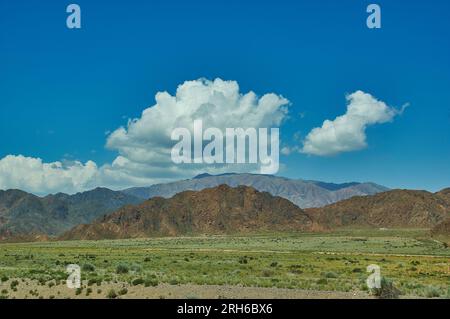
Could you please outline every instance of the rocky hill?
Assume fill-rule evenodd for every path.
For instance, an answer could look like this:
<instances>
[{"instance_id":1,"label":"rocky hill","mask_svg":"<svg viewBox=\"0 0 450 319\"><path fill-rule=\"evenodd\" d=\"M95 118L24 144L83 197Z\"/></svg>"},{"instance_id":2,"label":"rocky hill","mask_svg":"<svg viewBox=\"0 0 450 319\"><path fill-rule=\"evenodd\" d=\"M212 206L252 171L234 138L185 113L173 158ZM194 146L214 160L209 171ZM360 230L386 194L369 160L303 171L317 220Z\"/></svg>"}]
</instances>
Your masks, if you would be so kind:
<instances>
[{"instance_id":1,"label":"rocky hill","mask_svg":"<svg viewBox=\"0 0 450 319\"><path fill-rule=\"evenodd\" d=\"M0 191L0 240L15 238L45 238L45 235L57 235L67 230L80 223L88 223L102 215L110 213L127 204L134 204L142 202L142 200L134 196L118 192L103 188L98 188L91 191L70 195L60 193L55 195L49 195L45 197L40 197L18 190L14 190Z\"/></svg>"},{"instance_id":2,"label":"rocky hill","mask_svg":"<svg viewBox=\"0 0 450 319\"><path fill-rule=\"evenodd\" d=\"M226 185L222 185L196 192L192 191L182 192L169 199L158 197L150 199L139 205L132 205L125 207L110 215L100 219L89 225L79 225L63 235L61 239L67 240L78 239L109 239L166 236L194 235L209 234L229 234L271 231L311 231L318 228L303 210L284 198L273 196L266 192L260 192L251 187L243 186L232 188Z\"/></svg>"},{"instance_id":3,"label":"rocky hill","mask_svg":"<svg viewBox=\"0 0 450 319\"><path fill-rule=\"evenodd\" d=\"M431 230L432 236L437 235L450 236L450 218L448 218L443 221L432 228L434 229Z\"/></svg>"},{"instance_id":4,"label":"rocky hill","mask_svg":"<svg viewBox=\"0 0 450 319\"><path fill-rule=\"evenodd\" d=\"M149 187L132 188L122 191L125 193L145 199L156 197L170 198L176 194L188 190L192 190L197 191L225 184L231 187L236 187L242 185L252 187L262 192L268 192L274 196L279 196L289 200L301 208L319 207L355 196L371 195L389 190L388 188L372 183L350 183L338 184L287 178L267 175L251 174L227 174L217 175L201 174L194 178L170 183L153 185Z\"/></svg>"},{"instance_id":5,"label":"rocky hill","mask_svg":"<svg viewBox=\"0 0 450 319\"><path fill-rule=\"evenodd\" d=\"M400 227L423 228L430 228L440 223L450 216L450 203L442 192L432 193L424 191L404 190L393 190L374 195L361 197L355 197L320 208L311 208L306 211L320 224L332 228L344 226L385 227Z\"/></svg>"}]
</instances>

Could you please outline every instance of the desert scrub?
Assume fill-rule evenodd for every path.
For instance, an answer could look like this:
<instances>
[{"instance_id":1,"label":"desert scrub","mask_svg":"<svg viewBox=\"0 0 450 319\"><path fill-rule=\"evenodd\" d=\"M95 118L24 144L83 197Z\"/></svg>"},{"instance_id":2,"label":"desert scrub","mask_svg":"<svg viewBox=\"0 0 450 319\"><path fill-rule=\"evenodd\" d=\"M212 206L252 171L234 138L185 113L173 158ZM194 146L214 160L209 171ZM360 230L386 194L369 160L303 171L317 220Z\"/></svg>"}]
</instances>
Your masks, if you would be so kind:
<instances>
[{"instance_id":1,"label":"desert scrub","mask_svg":"<svg viewBox=\"0 0 450 319\"><path fill-rule=\"evenodd\" d=\"M95 270L95 266L91 264L87 263L85 264L83 264L81 269L83 270L81 271L88 272L94 272Z\"/></svg>"},{"instance_id":2,"label":"desert scrub","mask_svg":"<svg viewBox=\"0 0 450 319\"><path fill-rule=\"evenodd\" d=\"M146 287L150 287L151 286L153 287L158 286L158 280L155 278L147 278L144 283L145 288Z\"/></svg>"},{"instance_id":3,"label":"desert scrub","mask_svg":"<svg viewBox=\"0 0 450 319\"><path fill-rule=\"evenodd\" d=\"M124 287L125 288L121 288L118 292L118 294L122 296L127 294L128 293L128 289Z\"/></svg>"},{"instance_id":4,"label":"desert scrub","mask_svg":"<svg viewBox=\"0 0 450 319\"><path fill-rule=\"evenodd\" d=\"M440 289L434 286L427 286L425 289L425 297L430 298L437 298L441 297L441 294Z\"/></svg>"},{"instance_id":5,"label":"desert scrub","mask_svg":"<svg viewBox=\"0 0 450 319\"><path fill-rule=\"evenodd\" d=\"M326 278L333 279L338 278L338 274L337 274L334 272L325 272L327 273L322 273L322 277L323 276Z\"/></svg>"},{"instance_id":6,"label":"desert scrub","mask_svg":"<svg viewBox=\"0 0 450 319\"><path fill-rule=\"evenodd\" d=\"M10 288L13 290L15 290L18 285L19 285L19 281L17 280L13 280L10 284Z\"/></svg>"},{"instance_id":7,"label":"desert scrub","mask_svg":"<svg viewBox=\"0 0 450 319\"><path fill-rule=\"evenodd\" d=\"M400 295L401 294L400 290L396 288L391 280L385 277L382 277L380 283L380 288L371 288L370 290L373 295L381 299L397 299Z\"/></svg>"},{"instance_id":8,"label":"desert scrub","mask_svg":"<svg viewBox=\"0 0 450 319\"><path fill-rule=\"evenodd\" d=\"M123 264L119 264L116 268L116 273L119 274L127 274L129 271L129 267L127 265Z\"/></svg>"},{"instance_id":9,"label":"desert scrub","mask_svg":"<svg viewBox=\"0 0 450 319\"><path fill-rule=\"evenodd\" d=\"M109 290L109 291L106 296L106 298L110 299L114 299L118 297L118 296L114 289L113 289Z\"/></svg>"},{"instance_id":10,"label":"desert scrub","mask_svg":"<svg viewBox=\"0 0 450 319\"><path fill-rule=\"evenodd\" d=\"M144 279L140 278L135 278L137 279L132 280L131 284L134 286L140 285L145 283Z\"/></svg>"}]
</instances>

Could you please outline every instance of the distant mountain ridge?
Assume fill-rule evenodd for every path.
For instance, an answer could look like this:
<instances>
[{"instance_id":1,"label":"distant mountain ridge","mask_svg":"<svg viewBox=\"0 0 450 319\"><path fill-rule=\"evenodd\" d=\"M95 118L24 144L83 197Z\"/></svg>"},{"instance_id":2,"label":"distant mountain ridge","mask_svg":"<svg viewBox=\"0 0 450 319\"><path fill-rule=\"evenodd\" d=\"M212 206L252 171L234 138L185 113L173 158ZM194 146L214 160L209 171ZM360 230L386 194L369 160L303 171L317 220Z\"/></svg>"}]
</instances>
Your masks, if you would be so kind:
<instances>
[{"instance_id":1,"label":"distant mountain ridge","mask_svg":"<svg viewBox=\"0 0 450 319\"><path fill-rule=\"evenodd\" d=\"M104 188L98 188L93 190L72 195L60 193L43 197L39 197L19 190L14 190L0 191L0 240L14 237L31 239L41 237L44 235L56 235L69 229L78 224L90 222L102 215L112 212L126 204L136 204L142 202L142 200L134 196L114 191Z\"/></svg>"},{"instance_id":2,"label":"distant mountain ridge","mask_svg":"<svg viewBox=\"0 0 450 319\"><path fill-rule=\"evenodd\" d=\"M268 192L273 195L282 197L289 200L301 208L320 207L345 199L355 196L371 195L389 190L388 188L372 183L350 183L338 184L304 180L297 180L268 175L250 174L238 174L230 173L218 175L211 175L206 173L197 176L191 179L162 184L157 184L147 187L140 187L123 190L123 192L143 199L147 199L160 196L168 199L178 193L188 190L198 191L224 184L231 187L244 186L249 186L263 192Z\"/></svg>"},{"instance_id":3,"label":"distant mountain ridge","mask_svg":"<svg viewBox=\"0 0 450 319\"><path fill-rule=\"evenodd\" d=\"M61 240L71 240L78 239L85 240L135 238L144 237L214 234L238 234L266 231L312 231L317 227L309 216L303 210L284 198L273 196L266 192L260 192L251 187L243 186L232 188L226 185L222 185L198 191L184 191L168 199L157 197L150 199L139 205L130 205L122 208L112 214L99 219L88 225L79 225L61 236Z\"/></svg>"},{"instance_id":4,"label":"distant mountain ridge","mask_svg":"<svg viewBox=\"0 0 450 319\"><path fill-rule=\"evenodd\" d=\"M450 218L450 192L446 190L435 193L431 193L426 191L410 190L393 190L369 196L355 197L319 208L310 208L305 210L320 224L325 225L330 228L345 227L380 227L401 228L405 227L418 228L432 228ZM447 227L443 224L442 228Z\"/></svg>"}]
</instances>

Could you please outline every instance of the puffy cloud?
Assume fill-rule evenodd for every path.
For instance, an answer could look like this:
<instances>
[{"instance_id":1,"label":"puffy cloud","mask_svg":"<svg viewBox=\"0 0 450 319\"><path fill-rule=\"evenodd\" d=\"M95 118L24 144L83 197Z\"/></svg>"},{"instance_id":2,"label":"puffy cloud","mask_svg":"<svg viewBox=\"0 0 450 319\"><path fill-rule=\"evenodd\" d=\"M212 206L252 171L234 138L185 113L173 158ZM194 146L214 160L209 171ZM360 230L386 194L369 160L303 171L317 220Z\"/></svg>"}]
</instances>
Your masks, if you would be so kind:
<instances>
[{"instance_id":1,"label":"puffy cloud","mask_svg":"<svg viewBox=\"0 0 450 319\"><path fill-rule=\"evenodd\" d=\"M98 170L97 166L94 162L89 161L84 164L77 162L65 163L59 162L47 163L43 163L41 159L21 156L9 155L0 160L0 189L7 189L14 188L29 191L38 194L46 194L52 192L67 192L71 193L92 188L97 180L98 174Z\"/></svg>"},{"instance_id":2,"label":"puffy cloud","mask_svg":"<svg viewBox=\"0 0 450 319\"><path fill-rule=\"evenodd\" d=\"M211 81L204 79L192 81L187 81L179 86L174 96L166 92L158 92L155 98L156 104L144 110L140 118L130 120L126 127L120 127L109 135L107 142L108 148L119 152L120 156L115 160L120 162L121 169L134 176L147 177L171 177L190 176L198 172L209 171L218 173L231 170L238 171L244 167L222 165L214 167L203 165L174 165L171 161L171 150L174 144L171 138L172 131L176 128L188 128L192 133L194 120L202 119L204 129L214 127L223 131L227 128L260 128L279 127L287 115L288 100L278 95L272 93L259 97L253 92L241 93L237 82L218 79ZM247 165L244 169L248 171L258 169L253 165Z\"/></svg>"},{"instance_id":3,"label":"puffy cloud","mask_svg":"<svg viewBox=\"0 0 450 319\"><path fill-rule=\"evenodd\" d=\"M395 109L378 100L371 95L360 91L356 91L346 97L348 104L346 113L333 120L325 120L321 127L314 128L305 138L301 152L303 153L321 156L328 156L340 153L363 149L367 146L366 137L366 128L371 125L384 123L392 121L396 115L400 114L407 105L400 110Z\"/></svg>"},{"instance_id":4,"label":"puffy cloud","mask_svg":"<svg viewBox=\"0 0 450 319\"><path fill-rule=\"evenodd\" d=\"M156 104L144 110L140 118L129 120L126 126L107 134L106 147L119 153L114 162L99 166L91 160L85 163L77 162L61 162L45 163L39 158L9 155L0 160L0 189L17 188L37 194L45 194L59 192L73 193L79 191L84 191L99 186L120 189L133 186L143 186L191 176L198 173L249 172L258 172L259 166L254 164L216 165L207 165L191 164L175 165L171 159L171 150L176 142L171 140L172 129L181 127L192 130L194 121L201 118L204 129L211 127L220 128L223 132L227 128L250 128L279 127L287 115L288 100L276 94L268 94L258 97L254 92L241 93L237 82L218 79L212 81L202 79L186 82L179 86L174 97L166 92L156 93Z\"/></svg>"}]
</instances>

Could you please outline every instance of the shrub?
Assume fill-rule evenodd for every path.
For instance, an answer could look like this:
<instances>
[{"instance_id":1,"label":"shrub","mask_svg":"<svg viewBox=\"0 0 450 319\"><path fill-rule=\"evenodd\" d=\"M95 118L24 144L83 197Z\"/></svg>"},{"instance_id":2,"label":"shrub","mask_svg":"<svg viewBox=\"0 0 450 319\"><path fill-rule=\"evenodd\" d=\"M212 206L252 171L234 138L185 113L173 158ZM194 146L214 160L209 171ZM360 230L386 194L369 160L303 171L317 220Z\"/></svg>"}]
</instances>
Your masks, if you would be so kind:
<instances>
[{"instance_id":1,"label":"shrub","mask_svg":"<svg viewBox=\"0 0 450 319\"><path fill-rule=\"evenodd\" d=\"M274 275L274 272L271 270L265 269L267 270L263 270L262 272L262 276L265 277L270 277Z\"/></svg>"},{"instance_id":2,"label":"shrub","mask_svg":"<svg viewBox=\"0 0 450 319\"><path fill-rule=\"evenodd\" d=\"M126 295L128 293L128 289L127 288L123 288L119 290L118 293L120 295Z\"/></svg>"},{"instance_id":3,"label":"shrub","mask_svg":"<svg viewBox=\"0 0 450 319\"><path fill-rule=\"evenodd\" d=\"M425 296L428 298L439 298L441 294L438 288L433 286L428 286L425 290Z\"/></svg>"},{"instance_id":4,"label":"shrub","mask_svg":"<svg viewBox=\"0 0 450 319\"><path fill-rule=\"evenodd\" d=\"M109 290L109 291L106 296L109 299L113 299L117 298L118 295L117 294L114 289L113 289Z\"/></svg>"},{"instance_id":5,"label":"shrub","mask_svg":"<svg viewBox=\"0 0 450 319\"><path fill-rule=\"evenodd\" d=\"M131 271L136 272L141 272L142 269L140 265L134 264L131 266Z\"/></svg>"},{"instance_id":6,"label":"shrub","mask_svg":"<svg viewBox=\"0 0 450 319\"><path fill-rule=\"evenodd\" d=\"M338 275L336 273L332 272L327 272L323 275L327 278L338 278Z\"/></svg>"},{"instance_id":7,"label":"shrub","mask_svg":"<svg viewBox=\"0 0 450 319\"><path fill-rule=\"evenodd\" d=\"M381 299L397 299L399 296L401 292L395 287L392 281L382 276L380 284L380 288L372 288L371 290L372 294Z\"/></svg>"},{"instance_id":8,"label":"shrub","mask_svg":"<svg viewBox=\"0 0 450 319\"><path fill-rule=\"evenodd\" d=\"M19 284L20 283L16 280L13 280L10 284L10 288L14 290Z\"/></svg>"},{"instance_id":9,"label":"shrub","mask_svg":"<svg viewBox=\"0 0 450 319\"><path fill-rule=\"evenodd\" d=\"M145 287L153 286L154 287L158 285L158 280L155 278L147 278L144 283Z\"/></svg>"},{"instance_id":10,"label":"shrub","mask_svg":"<svg viewBox=\"0 0 450 319\"><path fill-rule=\"evenodd\" d=\"M317 279L317 284L322 285L326 284L328 283L327 279L323 278L322 278L318 280Z\"/></svg>"},{"instance_id":11,"label":"shrub","mask_svg":"<svg viewBox=\"0 0 450 319\"><path fill-rule=\"evenodd\" d=\"M178 285L179 283L178 279L174 278L170 280L169 283L171 285Z\"/></svg>"},{"instance_id":12,"label":"shrub","mask_svg":"<svg viewBox=\"0 0 450 319\"><path fill-rule=\"evenodd\" d=\"M141 278L137 278L132 281L132 285L135 286L139 285L144 284L144 280Z\"/></svg>"},{"instance_id":13,"label":"shrub","mask_svg":"<svg viewBox=\"0 0 450 319\"><path fill-rule=\"evenodd\" d=\"M89 278L87 285L90 286L91 286L97 283L98 279L96 278L91 278L90 280Z\"/></svg>"},{"instance_id":14,"label":"shrub","mask_svg":"<svg viewBox=\"0 0 450 319\"><path fill-rule=\"evenodd\" d=\"M83 269L81 270L87 272L91 272L95 271L95 267L92 264L86 263L87 264L83 264L81 269Z\"/></svg>"},{"instance_id":15,"label":"shrub","mask_svg":"<svg viewBox=\"0 0 450 319\"><path fill-rule=\"evenodd\" d=\"M9 280L9 278L7 276L3 275L0 279L1 282L5 282Z\"/></svg>"},{"instance_id":16,"label":"shrub","mask_svg":"<svg viewBox=\"0 0 450 319\"><path fill-rule=\"evenodd\" d=\"M129 271L129 267L127 265L123 264L119 264L116 268L116 273L119 274L127 274Z\"/></svg>"}]
</instances>

